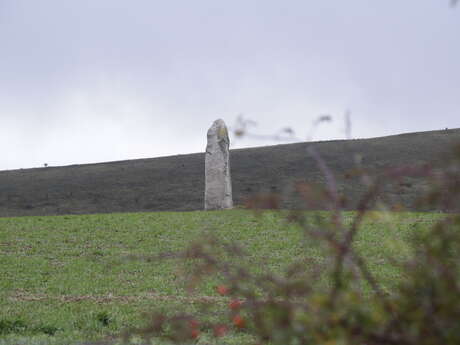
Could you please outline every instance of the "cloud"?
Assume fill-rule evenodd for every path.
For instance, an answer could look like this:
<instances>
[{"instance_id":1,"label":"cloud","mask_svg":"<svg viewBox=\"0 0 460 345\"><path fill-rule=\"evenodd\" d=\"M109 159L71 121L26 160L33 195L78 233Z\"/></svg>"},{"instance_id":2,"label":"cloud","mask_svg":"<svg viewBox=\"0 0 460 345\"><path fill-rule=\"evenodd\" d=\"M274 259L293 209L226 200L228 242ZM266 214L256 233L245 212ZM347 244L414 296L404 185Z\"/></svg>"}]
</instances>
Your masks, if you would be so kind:
<instances>
[{"instance_id":1,"label":"cloud","mask_svg":"<svg viewBox=\"0 0 460 345\"><path fill-rule=\"evenodd\" d=\"M286 126L293 127L301 137L306 137L315 118L320 114L332 114L334 123L317 128L315 139L344 138L343 115L346 109L352 110L354 137L369 137L411 131L459 127L460 51L460 12L429 0L371 2L362 0L342 2L266 1L234 1L225 3L208 0L155 2L145 0L125 1L112 0L80 1L43 0L36 2L21 0L2 0L0 4L0 37L2 52L0 60L0 113L2 120L0 144L9 148L0 162L0 169L36 166L46 162L53 165L145 157L204 151L206 130L215 118L223 117L230 126L240 112L258 122L257 133L270 134ZM235 142L235 147L272 143L249 141Z\"/></svg>"}]
</instances>

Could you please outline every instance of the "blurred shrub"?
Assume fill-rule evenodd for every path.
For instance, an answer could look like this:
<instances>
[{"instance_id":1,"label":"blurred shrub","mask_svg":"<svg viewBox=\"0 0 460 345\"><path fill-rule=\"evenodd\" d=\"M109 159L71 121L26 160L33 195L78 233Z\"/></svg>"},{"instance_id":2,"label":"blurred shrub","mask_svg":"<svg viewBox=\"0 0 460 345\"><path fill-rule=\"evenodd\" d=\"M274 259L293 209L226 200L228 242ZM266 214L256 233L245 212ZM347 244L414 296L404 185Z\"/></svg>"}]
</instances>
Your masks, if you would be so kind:
<instances>
[{"instance_id":1,"label":"blurred shrub","mask_svg":"<svg viewBox=\"0 0 460 345\"><path fill-rule=\"evenodd\" d=\"M196 340L204 331L219 338L231 330L249 334L260 344L298 345L303 344L389 344L425 345L444 344L460 344L460 216L453 213L447 214L428 231L415 231L411 242L413 255L407 261L393 263L402 267L405 277L389 291L384 290L368 268L366 259L354 250L354 242L367 212L372 209L384 184L397 182L404 178L416 176L430 181L431 190L420 199L420 203L441 204L446 211L457 211L460 192L460 146L453 160L441 170L434 171L428 167L403 167L386 171L376 177L360 172L368 188L351 222L345 222L341 210L341 197L336 188L335 180L326 164L316 152L311 151L328 184L322 192L305 184L297 186L307 205L320 197L326 200L329 207L329 217L321 217L314 213L296 211L283 214L289 222L300 225L311 243L327 253L328 261L292 264L283 275L251 273L250 267L236 263L243 253L237 244L220 242L215 237L193 243L181 256L194 262L192 275L194 283L215 275L222 277L222 283L216 289L216 293L229 298L227 322L199 321L203 314L191 315L180 313L175 315L153 314L148 327L127 332L127 339L135 333L148 339L157 337L179 343ZM257 208L276 208L278 199L271 195L256 197L250 205Z\"/></svg>"}]
</instances>

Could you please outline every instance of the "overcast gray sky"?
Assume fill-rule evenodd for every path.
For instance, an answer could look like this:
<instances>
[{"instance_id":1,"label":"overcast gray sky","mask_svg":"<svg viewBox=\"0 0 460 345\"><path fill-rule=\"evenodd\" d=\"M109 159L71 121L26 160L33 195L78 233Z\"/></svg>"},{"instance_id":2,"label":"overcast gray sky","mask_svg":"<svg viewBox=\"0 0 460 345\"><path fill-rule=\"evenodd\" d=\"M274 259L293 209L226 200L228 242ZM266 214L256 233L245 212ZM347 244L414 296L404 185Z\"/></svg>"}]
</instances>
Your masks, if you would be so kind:
<instances>
[{"instance_id":1,"label":"overcast gray sky","mask_svg":"<svg viewBox=\"0 0 460 345\"><path fill-rule=\"evenodd\" d=\"M331 114L335 120L318 128L313 138L319 140L345 138L343 113L350 108L353 126L351 135L355 138L380 136L408 132L460 127L460 8L450 8L447 0L349 0L345 1L307 0L180 0L0 0L0 169L41 167L45 162L52 166L161 156L205 151L207 129L216 118L223 118L231 127L239 113L259 123L251 132L270 135L286 125L294 128L298 137L306 138L313 121L319 114ZM275 143L246 139L232 141L233 148Z\"/></svg>"}]
</instances>

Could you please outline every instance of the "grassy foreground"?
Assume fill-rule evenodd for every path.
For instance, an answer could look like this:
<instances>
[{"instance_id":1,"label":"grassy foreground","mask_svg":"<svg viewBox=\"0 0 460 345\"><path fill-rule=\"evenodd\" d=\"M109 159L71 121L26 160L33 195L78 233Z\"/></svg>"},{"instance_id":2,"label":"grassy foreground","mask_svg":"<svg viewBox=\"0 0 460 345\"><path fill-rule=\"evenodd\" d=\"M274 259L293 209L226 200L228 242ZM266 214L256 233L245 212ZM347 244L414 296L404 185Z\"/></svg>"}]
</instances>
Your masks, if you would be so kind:
<instances>
[{"instance_id":1,"label":"grassy foreground","mask_svg":"<svg viewBox=\"0 0 460 345\"><path fill-rule=\"evenodd\" d=\"M278 272L295 260L303 258L321 259L296 226L287 226L280 215L274 212L265 212L259 218L249 211L234 210L214 212L109 214L102 215L0 218L0 344L65 344L77 341L99 339L111 334L116 334L131 326L141 326L145 320L143 314L154 309L175 310L179 308L195 311L202 302L224 307L228 301L215 292L216 280L207 282L191 295L186 292L182 273L186 267L175 260L143 260L132 258L179 251L186 248L188 243L209 231L225 240L239 242L250 255L245 258L255 271L269 270ZM428 228L442 216L435 214L409 213L388 214L372 213L368 218L356 242L357 250L366 257L370 268L385 288L402 278L399 270L389 262L409 255L407 240L412 232ZM242 334L230 334L223 339L226 344L240 343ZM197 343L208 343L209 339L204 335ZM345 213L350 220L353 213ZM211 317L220 317L215 313Z\"/></svg>"}]
</instances>

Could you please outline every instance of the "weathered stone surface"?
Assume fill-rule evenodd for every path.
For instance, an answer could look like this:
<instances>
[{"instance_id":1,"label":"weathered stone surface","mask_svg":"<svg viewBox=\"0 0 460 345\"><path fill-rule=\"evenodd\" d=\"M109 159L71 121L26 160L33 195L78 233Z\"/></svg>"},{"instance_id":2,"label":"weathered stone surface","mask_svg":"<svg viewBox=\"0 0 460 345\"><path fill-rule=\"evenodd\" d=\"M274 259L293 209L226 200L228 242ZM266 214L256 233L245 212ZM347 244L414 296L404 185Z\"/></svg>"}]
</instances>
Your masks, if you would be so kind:
<instances>
[{"instance_id":1,"label":"weathered stone surface","mask_svg":"<svg viewBox=\"0 0 460 345\"><path fill-rule=\"evenodd\" d=\"M205 210L223 209L233 208L232 189L230 172L229 153L229 140L227 127L222 119L218 119L212 124L207 133L207 144L205 158Z\"/></svg>"}]
</instances>

